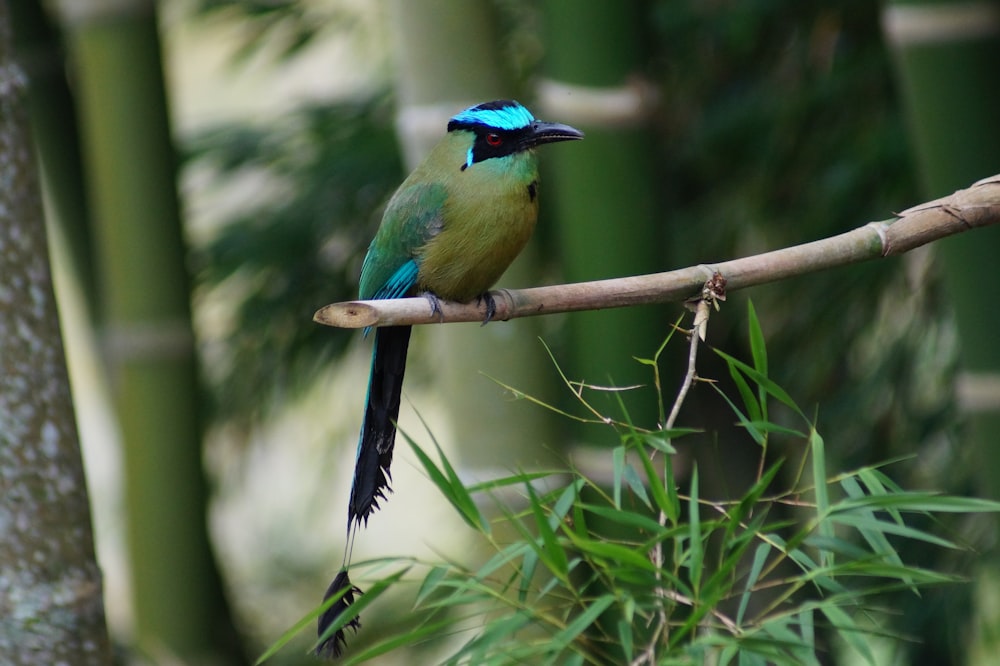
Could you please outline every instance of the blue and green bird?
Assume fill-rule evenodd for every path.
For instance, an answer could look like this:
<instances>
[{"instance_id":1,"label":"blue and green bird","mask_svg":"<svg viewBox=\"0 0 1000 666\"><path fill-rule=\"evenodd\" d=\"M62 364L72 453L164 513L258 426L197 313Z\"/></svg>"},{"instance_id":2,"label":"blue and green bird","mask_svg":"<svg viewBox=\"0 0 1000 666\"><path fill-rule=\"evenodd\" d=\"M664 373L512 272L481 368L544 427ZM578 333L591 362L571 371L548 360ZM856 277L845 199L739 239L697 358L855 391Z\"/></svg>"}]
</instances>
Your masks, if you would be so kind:
<instances>
[{"instance_id":1,"label":"blue and green bird","mask_svg":"<svg viewBox=\"0 0 1000 666\"><path fill-rule=\"evenodd\" d=\"M360 299L390 299L425 294L434 310L439 299L462 302L480 299L486 303L486 324L496 308L488 292L527 243L536 224L538 212L538 167L534 148L543 144L584 138L582 132L567 125L536 120L524 106L513 100L497 100L468 108L449 119L447 133L392 195L361 268ZM389 488L390 470L411 326L376 328L371 369L348 509L348 544L342 569L327 591L327 598L347 588L347 592L319 618L320 653L336 657L345 643L342 629L324 637L333 621L352 603L356 591L346 574L353 535L361 521L367 521ZM359 627L356 617L348 626Z\"/></svg>"}]
</instances>

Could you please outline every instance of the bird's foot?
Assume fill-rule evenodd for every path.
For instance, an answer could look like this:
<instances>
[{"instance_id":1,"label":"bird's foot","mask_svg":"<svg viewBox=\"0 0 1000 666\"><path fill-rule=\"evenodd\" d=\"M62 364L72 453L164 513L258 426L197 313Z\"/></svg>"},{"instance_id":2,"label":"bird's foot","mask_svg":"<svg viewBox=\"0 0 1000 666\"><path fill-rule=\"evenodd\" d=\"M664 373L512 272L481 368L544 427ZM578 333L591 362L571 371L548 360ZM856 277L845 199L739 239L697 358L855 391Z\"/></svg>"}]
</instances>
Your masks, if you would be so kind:
<instances>
[{"instance_id":1,"label":"bird's foot","mask_svg":"<svg viewBox=\"0 0 1000 666\"><path fill-rule=\"evenodd\" d=\"M496 303L491 293L488 291L477 296L477 306L485 302L486 314L482 324L484 326L491 321L496 313Z\"/></svg>"},{"instance_id":2,"label":"bird's foot","mask_svg":"<svg viewBox=\"0 0 1000 666\"><path fill-rule=\"evenodd\" d=\"M431 316L437 315L442 322L444 317L441 307L439 297L434 293L430 291L427 291L422 294L428 301L431 308Z\"/></svg>"}]
</instances>

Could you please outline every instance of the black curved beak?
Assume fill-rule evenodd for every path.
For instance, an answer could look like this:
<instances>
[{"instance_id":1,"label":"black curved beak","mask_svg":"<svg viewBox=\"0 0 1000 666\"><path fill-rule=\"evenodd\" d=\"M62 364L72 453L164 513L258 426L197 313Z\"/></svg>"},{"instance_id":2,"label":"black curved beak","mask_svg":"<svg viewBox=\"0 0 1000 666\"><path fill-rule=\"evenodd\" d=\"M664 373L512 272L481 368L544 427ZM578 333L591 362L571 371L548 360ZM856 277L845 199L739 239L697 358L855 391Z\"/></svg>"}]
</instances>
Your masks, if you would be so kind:
<instances>
[{"instance_id":1,"label":"black curved beak","mask_svg":"<svg viewBox=\"0 0 1000 666\"><path fill-rule=\"evenodd\" d=\"M528 145L531 147L547 143L551 143L570 140L578 140L584 138L584 133L570 126L564 124L547 122L535 120L531 125L531 130L527 140Z\"/></svg>"}]
</instances>

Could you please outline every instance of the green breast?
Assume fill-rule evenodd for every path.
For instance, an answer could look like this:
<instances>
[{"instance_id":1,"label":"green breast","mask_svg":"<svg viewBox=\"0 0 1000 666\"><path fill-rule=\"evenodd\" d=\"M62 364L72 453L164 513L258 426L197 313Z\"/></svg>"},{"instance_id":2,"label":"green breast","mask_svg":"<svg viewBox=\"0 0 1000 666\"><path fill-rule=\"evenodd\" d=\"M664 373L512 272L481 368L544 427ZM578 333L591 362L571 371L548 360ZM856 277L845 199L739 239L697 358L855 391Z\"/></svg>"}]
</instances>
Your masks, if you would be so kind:
<instances>
[{"instance_id":1,"label":"green breast","mask_svg":"<svg viewBox=\"0 0 1000 666\"><path fill-rule=\"evenodd\" d=\"M441 230L419 250L418 289L432 291L443 299L468 302L493 286L528 241L536 223L538 210L537 195L538 171L534 154L529 151L477 163L464 170L460 170L461 163L448 166L454 171L441 181L445 183L447 195L443 205Z\"/></svg>"}]
</instances>

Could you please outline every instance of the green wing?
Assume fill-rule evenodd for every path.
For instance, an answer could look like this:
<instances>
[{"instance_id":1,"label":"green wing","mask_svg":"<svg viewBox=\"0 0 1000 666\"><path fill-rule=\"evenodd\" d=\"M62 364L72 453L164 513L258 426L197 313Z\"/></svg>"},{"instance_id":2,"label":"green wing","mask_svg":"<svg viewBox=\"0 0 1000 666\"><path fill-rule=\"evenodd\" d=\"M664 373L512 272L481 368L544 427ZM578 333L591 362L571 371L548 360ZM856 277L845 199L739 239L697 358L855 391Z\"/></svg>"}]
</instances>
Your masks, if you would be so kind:
<instances>
[{"instance_id":1,"label":"green wing","mask_svg":"<svg viewBox=\"0 0 1000 666\"><path fill-rule=\"evenodd\" d=\"M404 296L416 282L420 259L420 249L443 228L442 211L447 194L443 185L437 183L409 185L404 183L393 196L388 204L378 231L369 248L362 267L359 294L362 299L385 298L398 298Z\"/></svg>"}]
</instances>

